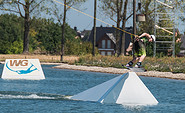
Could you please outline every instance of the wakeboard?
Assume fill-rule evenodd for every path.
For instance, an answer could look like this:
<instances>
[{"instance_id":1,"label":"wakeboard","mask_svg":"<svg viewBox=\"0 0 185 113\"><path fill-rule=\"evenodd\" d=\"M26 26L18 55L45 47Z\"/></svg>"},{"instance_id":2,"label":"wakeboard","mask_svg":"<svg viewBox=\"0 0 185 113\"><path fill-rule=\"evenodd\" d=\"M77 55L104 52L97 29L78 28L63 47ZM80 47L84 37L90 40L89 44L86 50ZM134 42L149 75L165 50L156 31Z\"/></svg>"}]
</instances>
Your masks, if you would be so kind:
<instances>
[{"instance_id":1,"label":"wakeboard","mask_svg":"<svg viewBox=\"0 0 185 113\"><path fill-rule=\"evenodd\" d=\"M147 70L145 68L141 67L140 68L134 67L128 67L124 65L121 65L126 69L131 70L133 72L146 72Z\"/></svg>"}]
</instances>

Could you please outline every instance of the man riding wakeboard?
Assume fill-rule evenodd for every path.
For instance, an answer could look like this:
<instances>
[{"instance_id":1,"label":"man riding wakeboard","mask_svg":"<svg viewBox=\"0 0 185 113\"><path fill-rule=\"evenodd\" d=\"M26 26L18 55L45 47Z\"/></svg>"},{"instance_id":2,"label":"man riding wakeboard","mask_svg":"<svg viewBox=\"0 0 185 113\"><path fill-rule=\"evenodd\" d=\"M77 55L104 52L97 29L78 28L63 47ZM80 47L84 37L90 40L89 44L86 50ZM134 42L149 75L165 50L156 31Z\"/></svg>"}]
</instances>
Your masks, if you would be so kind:
<instances>
[{"instance_id":1,"label":"man riding wakeboard","mask_svg":"<svg viewBox=\"0 0 185 113\"><path fill-rule=\"evenodd\" d=\"M129 68L133 66L134 62L138 60L138 61L135 66L137 68L141 68L142 64L141 66L143 60L145 59L146 55L146 44L147 40L149 42L154 42L156 39L154 35L149 35L148 33L144 33L141 35L136 37L134 43L134 48L135 46L134 50L135 50L134 56L132 60L126 64L126 67Z\"/></svg>"}]
</instances>

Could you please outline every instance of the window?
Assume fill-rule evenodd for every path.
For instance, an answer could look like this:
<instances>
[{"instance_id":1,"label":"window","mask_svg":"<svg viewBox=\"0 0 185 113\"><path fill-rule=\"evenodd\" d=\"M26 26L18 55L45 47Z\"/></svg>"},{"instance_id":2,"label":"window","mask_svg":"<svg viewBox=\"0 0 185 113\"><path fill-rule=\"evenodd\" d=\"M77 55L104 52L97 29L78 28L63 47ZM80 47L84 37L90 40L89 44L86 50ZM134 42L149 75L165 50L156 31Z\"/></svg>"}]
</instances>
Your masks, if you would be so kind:
<instances>
[{"instance_id":1,"label":"window","mask_svg":"<svg viewBox=\"0 0 185 113\"><path fill-rule=\"evenodd\" d=\"M111 47L111 40L108 40L107 43L107 48L110 49Z\"/></svg>"},{"instance_id":2,"label":"window","mask_svg":"<svg viewBox=\"0 0 185 113\"><path fill-rule=\"evenodd\" d=\"M112 52L107 52L107 55L112 55Z\"/></svg>"},{"instance_id":3,"label":"window","mask_svg":"<svg viewBox=\"0 0 185 113\"><path fill-rule=\"evenodd\" d=\"M105 51L103 51L102 50L101 55L105 56Z\"/></svg>"},{"instance_id":4,"label":"window","mask_svg":"<svg viewBox=\"0 0 185 113\"><path fill-rule=\"evenodd\" d=\"M105 49L105 40L102 40L102 48Z\"/></svg>"}]
</instances>

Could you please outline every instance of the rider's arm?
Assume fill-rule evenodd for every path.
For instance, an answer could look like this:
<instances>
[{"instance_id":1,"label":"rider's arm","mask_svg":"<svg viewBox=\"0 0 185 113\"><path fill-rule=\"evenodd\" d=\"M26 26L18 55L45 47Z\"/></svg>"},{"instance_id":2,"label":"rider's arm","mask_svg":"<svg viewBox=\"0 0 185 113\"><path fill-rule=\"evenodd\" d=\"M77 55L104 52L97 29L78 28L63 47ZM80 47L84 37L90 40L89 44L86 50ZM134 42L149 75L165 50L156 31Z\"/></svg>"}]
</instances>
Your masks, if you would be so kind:
<instances>
[{"instance_id":1,"label":"rider's arm","mask_svg":"<svg viewBox=\"0 0 185 113\"><path fill-rule=\"evenodd\" d=\"M139 36L139 38L144 37L144 36L148 38L152 38L151 37L148 33L143 33L143 34Z\"/></svg>"}]
</instances>

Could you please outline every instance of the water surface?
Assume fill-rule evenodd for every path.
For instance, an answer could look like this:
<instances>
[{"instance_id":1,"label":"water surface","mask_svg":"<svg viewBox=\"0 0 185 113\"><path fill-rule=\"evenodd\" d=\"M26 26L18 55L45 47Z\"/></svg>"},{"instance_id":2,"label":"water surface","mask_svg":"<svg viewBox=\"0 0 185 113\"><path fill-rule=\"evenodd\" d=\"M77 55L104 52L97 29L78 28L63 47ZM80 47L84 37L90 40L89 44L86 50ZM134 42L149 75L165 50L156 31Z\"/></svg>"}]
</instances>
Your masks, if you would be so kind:
<instances>
[{"instance_id":1,"label":"water surface","mask_svg":"<svg viewBox=\"0 0 185 113\"><path fill-rule=\"evenodd\" d=\"M0 79L0 111L3 113L35 113L33 112L42 113L185 113L185 80L175 80L162 78L146 77L140 77L140 78L159 102L159 104L154 106L125 106L117 104L104 104L93 102L76 101L67 99L64 97L74 95L94 86L118 76L117 74L111 74L91 72L79 71L71 70L55 69L51 68L53 65L42 65L43 70L46 78L45 80L6 80ZM0 72L2 73L3 66L1 63L0 68Z\"/></svg>"}]
</instances>

